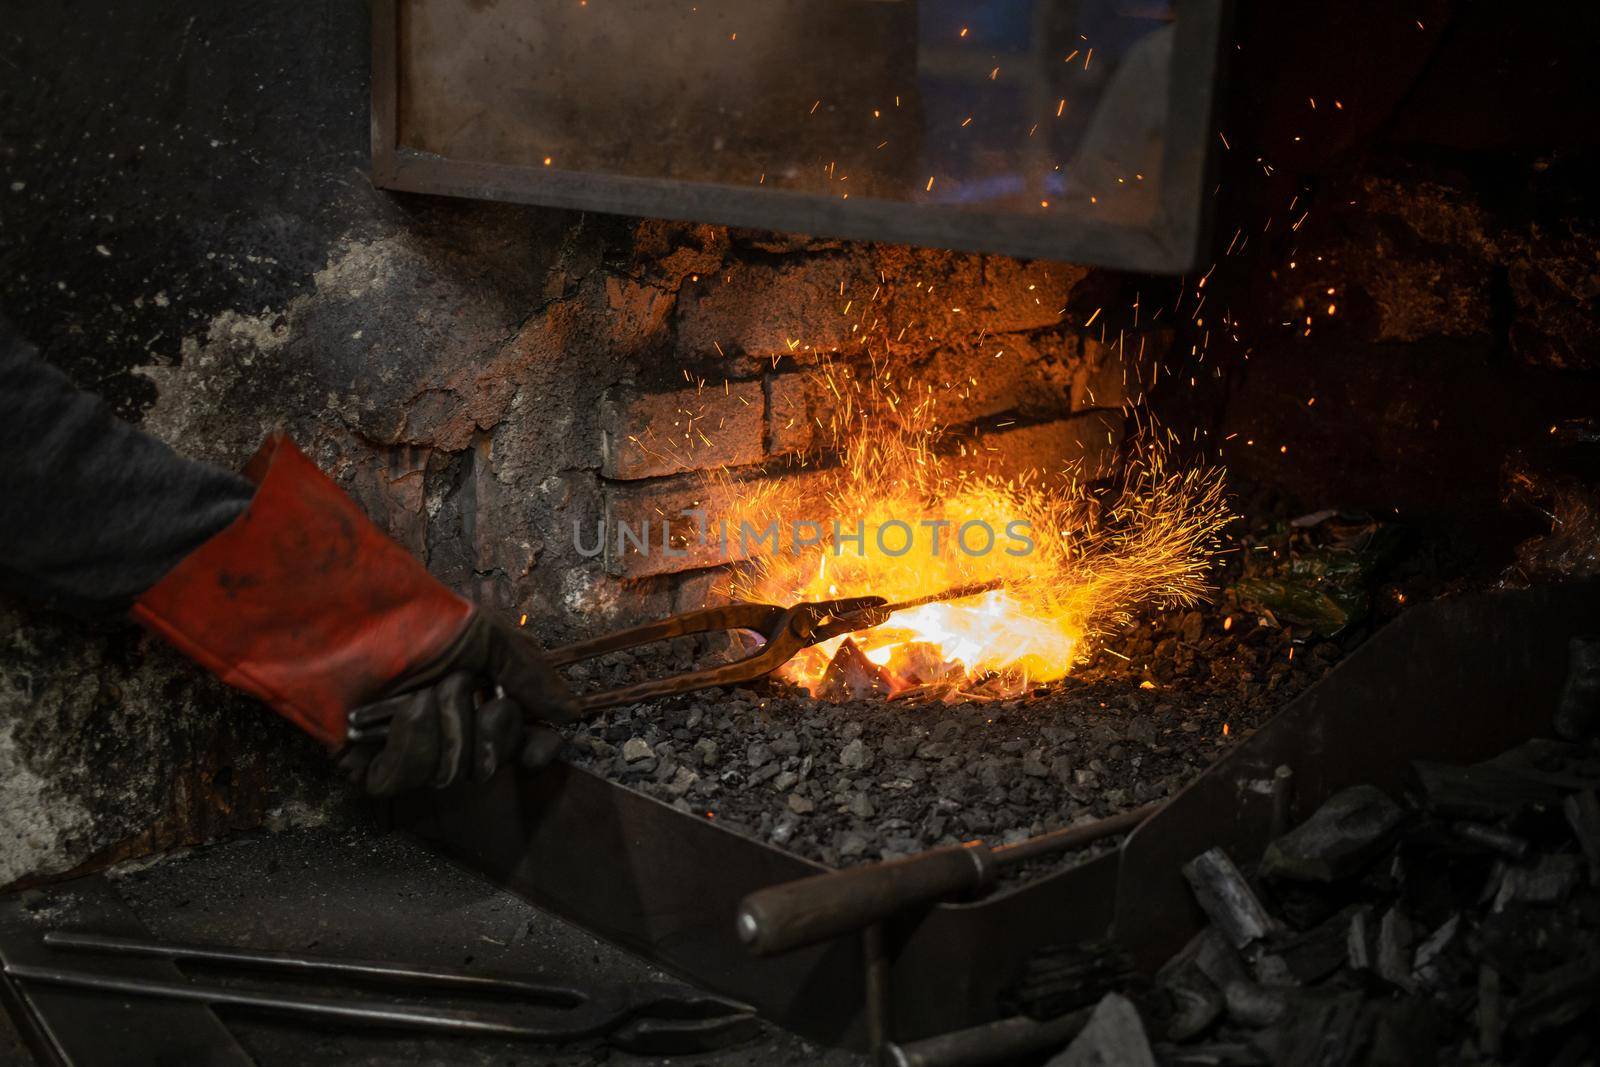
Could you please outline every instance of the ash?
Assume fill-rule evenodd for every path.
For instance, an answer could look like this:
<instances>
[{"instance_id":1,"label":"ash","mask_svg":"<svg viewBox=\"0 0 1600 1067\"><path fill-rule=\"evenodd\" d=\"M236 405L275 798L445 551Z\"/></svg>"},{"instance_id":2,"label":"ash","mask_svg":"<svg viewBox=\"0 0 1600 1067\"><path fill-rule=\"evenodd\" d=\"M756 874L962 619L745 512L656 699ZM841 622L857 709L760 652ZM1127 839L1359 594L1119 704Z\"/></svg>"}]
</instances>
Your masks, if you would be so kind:
<instances>
[{"instance_id":1,"label":"ash","mask_svg":"<svg viewBox=\"0 0 1600 1067\"><path fill-rule=\"evenodd\" d=\"M1324 640L1241 606L1231 591L1208 608L1147 614L1106 644L1110 648L1061 681L1014 698L948 702L869 698L827 703L780 681L617 708L573 729L566 757L579 766L733 830L832 867L891 858L975 838L1005 843L1122 812L1174 794L1334 663L1356 639ZM633 679L661 669L618 657L603 666L614 676ZM1099 854L1090 850L1042 864L1027 873L1041 873Z\"/></svg>"}]
</instances>

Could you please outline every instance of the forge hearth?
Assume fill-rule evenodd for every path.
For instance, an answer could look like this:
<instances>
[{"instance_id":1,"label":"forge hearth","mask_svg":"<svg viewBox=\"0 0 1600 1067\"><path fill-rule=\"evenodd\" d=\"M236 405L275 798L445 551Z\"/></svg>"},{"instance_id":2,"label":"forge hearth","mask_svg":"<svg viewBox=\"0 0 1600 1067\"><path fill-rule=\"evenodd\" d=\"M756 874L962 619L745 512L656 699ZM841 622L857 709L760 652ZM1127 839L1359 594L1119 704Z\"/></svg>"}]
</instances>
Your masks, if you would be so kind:
<instances>
[{"instance_id":1,"label":"forge hearth","mask_svg":"<svg viewBox=\"0 0 1600 1067\"><path fill-rule=\"evenodd\" d=\"M1376 524L1323 521L1312 528L1261 515L1235 531L1218 578L1230 590L1214 602L1163 611L1149 608L1102 639L1090 657L1057 682L1021 688L1007 675L972 678L959 685L863 690L852 696L825 682L807 689L779 678L735 691L711 692L613 709L568 731L567 759L577 765L693 816L832 868L879 861L976 838L1005 844L1117 814L1172 797L1328 670L1398 608L1403 597L1375 595L1372 588L1385 574L1368 570L1348 588L1314 587L1340 596L1346 615L1302 614L1279 593L1277 614L1262 601L1242 601L1236 589L1277 588L1271 576L1331 558L1351 572L1366 555L1341 548L1354 526L1373 539ZM695 654L687 643L664 661L622 654L589 666L581 683L611 686L681 669ZM1029 863L1012 881L1083 861L1114 846ZM847 657L864 672L876 666L842 645L834 664Z\"/></svg>"},{"instance_id":2,"label":"forge hearth","mask_svg":"<svg viewBox=\"0 0 1600 1067\"><path fill-rule=\"evenodd\" d=\"M1250 856L1338 790L1362 781L1397 790L1415 758L1465 763L1487 758L1545 728L1567 673L1567 638L1600 626L1593 588L1573 586L1464 597L1418 606L1390 624L1189 784L1111 852L1011 883L983 900L917 909L888 925L890 1015L896 1037L909 1040L993 1019L1004 994L1040 945L1094 942L1112 935L1142 969L1155 969L1199 929L1202 918L1181 868L1210 847ZM829 1043L866 1041L863 942L847 936L768 959L752 959L731 926L740 899L756 889L822 872L828 868L565 762L538 777L499 780L492 788L405 798L399 813L403 824L518 891L686 977L745 996L775 1020ZM844 745L870 747L867 730Z\"/></svg>"},{"instance_id":3,"label":"forge hearth","mask_svg":"<svg viewBox=\"0 0 1600 1067\"><path fill-rule=\"evenodd\" d=\"M1162 658L1136 663L1109 652L1065 680L1018 696L980 700L894 699L821 700L783 683L614 709L570 732L568 756L574 764L720 826L833 867L892 858L975 838L1008 843L1171 797L1336 661L1344 651L1337 641L1306 643L1289 629L1260 634L1256 617L1240 612L1244 624L1225 628L1228 610L1158 613L1129 629L1132 646L1142 630L1158 643L1174 639ZM1184 633L1194 635L1192 677L1156 685L1145 674L1171 675ZM1273 686L1241 684L1241 677L1282 662L1290 669L1273 675Z\"/></svg>"}]
</instances>

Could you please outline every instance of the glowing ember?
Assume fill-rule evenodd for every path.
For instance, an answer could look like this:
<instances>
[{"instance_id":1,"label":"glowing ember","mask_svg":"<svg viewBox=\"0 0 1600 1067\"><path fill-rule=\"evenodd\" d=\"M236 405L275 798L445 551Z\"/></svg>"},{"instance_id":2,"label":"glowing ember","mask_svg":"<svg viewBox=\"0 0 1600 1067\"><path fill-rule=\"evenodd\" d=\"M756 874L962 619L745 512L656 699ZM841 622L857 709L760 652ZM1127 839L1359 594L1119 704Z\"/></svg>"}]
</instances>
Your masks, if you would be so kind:
<instances>
[{"instance_id":1,"label":"glowing ember","mask_svg":"<svg viewBox=\"0 0 1600 1067\"><path fill-rule=\"evenodd\" d=\"M760 555L732 584L735 597L780 603L870 594L897 601L982 582L1000 586L978 596L904 610L880 627L849 637L858 653L887 676L891 694L928 686L959 694L981 683L983 695L1011 694L1066 675L1104 634L1142 603L1190 603L1201 596L1216 534L1229 517L1218 470L1172 472L1152 434L1146 437L1115 484L1090 484L1094 473L1073 468L1005 479L986 469L992 457L980 436L956 437L940 432L937 396L875 367L863 375L847 366L823 365L818 383L837 403L824 435L842 462L823 472L825 507L816 507L814 489L800 502L788 479L738 488L740 512L754 525L802 514L822 527L821 541L803 551ZM785 669L786 676L825 696L829 668L844 638L808 649Z\"/></svg>"}]
</instances>

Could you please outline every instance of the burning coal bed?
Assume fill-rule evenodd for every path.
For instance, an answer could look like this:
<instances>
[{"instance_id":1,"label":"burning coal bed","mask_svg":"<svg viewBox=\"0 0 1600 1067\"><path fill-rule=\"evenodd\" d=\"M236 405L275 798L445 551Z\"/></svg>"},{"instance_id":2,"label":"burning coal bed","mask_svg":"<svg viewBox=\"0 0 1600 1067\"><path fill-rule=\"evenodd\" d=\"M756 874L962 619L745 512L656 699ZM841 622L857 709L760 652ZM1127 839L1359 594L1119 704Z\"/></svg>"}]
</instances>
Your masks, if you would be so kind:
<instances>
[{"instance_id":1,"label":"burning coal bed","mask_svg":"<svg viewBox=\"0 0 1600 1067\"><path fill-rule=\"evenodd\" d=\"M1258 612L1242 607L1231 589L1209 606L1146 613L1068 677L1018 696L985 699L980 685L971 699L949 702L931 697L828 699L781 681L618 708L571 730L566 756L571 762L716 824L834 867L892 858L975 838L1009 843L1058 828L1115 814L1174 794L1339 659L1350 640L1319 640L1306 630L1267 623ZM1023 878L1084 860L1116 845L1111 842L1022 871ZM607 666L608 682L644 674L644 666L616 657Z\"/></svg>"}]
</instances>

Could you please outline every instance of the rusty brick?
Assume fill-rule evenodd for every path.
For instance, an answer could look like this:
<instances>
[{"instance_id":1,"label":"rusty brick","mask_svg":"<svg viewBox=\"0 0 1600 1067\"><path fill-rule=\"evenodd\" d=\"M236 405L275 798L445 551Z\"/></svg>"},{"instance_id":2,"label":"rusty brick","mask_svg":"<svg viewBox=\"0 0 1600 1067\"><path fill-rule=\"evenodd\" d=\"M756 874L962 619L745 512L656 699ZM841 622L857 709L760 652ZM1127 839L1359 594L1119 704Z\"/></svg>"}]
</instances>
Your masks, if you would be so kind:
<instances>
[{"instance_id":1,"label":"rusty brick","mask_svg":"<svg viewBox=\"0 0 1600 1067\"><path fill-rule=\"evenodd\" d=\"M777 265L737 263L680 289L676 321L679 357L700 359L712 351L764 360L785 357L804 361L826 353L847 352L866 337L883 338L910 349L1009 332L1023 332L1056 325L1074 287L1087 275L1084 267L898 246L852 246L848 251L797 259Z\"/></svg>"},{"instance_id":2,"label":"rusty brick","mask_svg":"<svg viewBox=\"0 0 1600 1067\"><path fill-rule=\"evenodd\" d=\"M684 475L669 480L639 484L607 486L604 496L603 552L606 572L627 579L695 570L744 559L760 550L760 545L739 543L737 517L743 504L771 485L770 478L754 475L740 481L708 479L698 475ZM783 522L812 517L823 505L826 471L797 470L782 474L784 508L759 508L750 521L761 529L773 518ZM619 530L623 525L637 537L648 530L648 548L642 552ZM700 518L684 513L693 510L704 511L707 537L700 539ZM593 548L594 528L582 533L584 550ZM728 520L728 542L722 545L721 522ZM664 525L668 550L663 550Z\"/></svg>"},{"instance_id":3,"label":"rusty brick","mask_svg":"<svg viewBox=\"0 0 1600 1067\"><path fill-rule=\"evenodd\" d=\"M711 480L696 474L659 481L607 486L605 493L602 545L607 573L628 579L698 570L744 559L765 549L760 545L739 543L737 515L754 511L750 521L762 530L774 518L782 525L783 545L789 544L791 521L803 519L827 523L827 489L835 472L825 469L802 469L778 475L752 475L743 481ZM949 461L955 470L1013 478L1028 473L1045 478L1071 469L1082 477L1103 477L1114 468L1124 429L1120 412L1094 411L1048 422L1002 429L957 441ZM775 478L781 478L783 507L750 507L749 501L771 487ZM584 550L593 549L596 529L582 531ZM721 543L721 520L728 519L728 543ZM632 540L619 535L622 523L634 535ZM647 536L647 549L641 550L633 540ZM703 511L705 519L685 512ZM701 538L701 522L708 536Z\"/></svg>"},{"instance_id":4,"label":"rusty brick","mask_svg":"<svg viewBox=\"0 0 1600 1067\"><path fill-rule=\"evenodd\" d=\"M612 479L637 479L758 462L763 454L765 400L760 382L727 382L658 394L623 390L607 394L601 405L602 474Z\"/></svg>"},{"instance_id":5,"label":"rusty brick","mask_svg":"<svg viewBox=\"0 0 1600 1067\"><path fill-rule=\"evenodd\" d=\"M1061 321L1061 314L1074 288L1088 273L1086 268L1070 264L1038 261L1026 262L1003 256L986 256L983 260L983 287L985 323L990 332L1018 332L1055 325Z\"/></svg>"},{"instance_id":6,"label":"rusty brick","mask_svg":"<svg viewBox=\"0 0 1600 1067\"><path fill-rule=\"evenodd\" d=\"M813 394L817 386L810 376L802 373L790 373L771 376L767 382L767 451L773 455L785 455L808 450L814 445L817 430L813 414Z\"/></svg>"},{"instance_id":7,"label":"rusty brick","mask_svg":"<svg viewBox=\"0 0 1600 1067\"><path fill-rule=\"evenodd\" d=\"M945 426L962 425L1016 410L1041 396L1064 397L1064 390L1050 388L1048 361L1027 338L1010 336L988 338L983 346L960 350L942 349L910 376L935 390L934 415Z\"/></svg>"},{"instance_id":8,"label":"rusty brick","mask_svg":"<svg viewBox=\"0 0 1600 1067\"><path fill-rule=\"evenodd\" d=\"M956 462L958 469L1005 478L1016 478L1028 473L1044 478L1070 469L1084 477L1103 477L1114 469L1124 430L1124 419L1120 412L1092 411L1051 422L1004 428L960 441Z\"/></svg>"},{"instance_id":9,"label":"rusty brick","mask_svg":"<svg viewBox=\"0 0 1600 1067\"><path fill-rule=\"evenodd\" d=\"M608 275L605 280L605 299L611 332L626 343L637 344L641 338L653 337L662 329L674 304L674 296L658 288L614 275Z\"/></svg>"},{"instance_id":10,"label":"rusty brick","mask_svg":"<svg viewBox=\"0 0 1600 1067\"><path fill-rule=\"evenodd\" d=\"M886 324L881 328L894 342L919 349L973 339L984 334L988 326L982 311L985 301L980 257L935 250L894 247L880 249L877 275L871 279L875 288L881 278L884 287L876 303Z\"/></svg>"},{"instance_id":11,"label":"rusty brick","mask_svg":"<svg viewBox=\"0 0 1600 1067\"><path fill-rule=\"evenodd\" d=\"M1074 334L1005 335L987 337L982 346L942 347L923 361L908 366L894 377L904 395L931 389L931 406L915 404L919 419L929 416L942 427L958 427L1013 414L1033 423L1063 417L1079 410L1120 407L1124 398L1124 376L1135 381L1134 367L1125 369L1116 347ZM810 374L794 373L770 378L768 393L768 444L770 453L783 454L820 444L816 418L831 411L837 400L823 384ZM1138 341L1130 341L1130 352L1137 355ZM799 416L802 411L809 422L802 426Z\"/></svg>"},{"instance_id":12,"label":"rusty brick","mask_svg":"<svg viewBox=\"0 0 1600 1067\"><path fill-rule=\"evenodd\" d=\"M1088 271L1068 263L1026 262L1005 257L969 255L934 250L880 247L872 284L884 283L876 304L882 307L891 337L915 344L931 339L939 343L1009 332L1023 332L1056 325L1071 293Z\"/></svg>"},{"instance_id":13,"label":"rusty brick","mask_svg":"<svg viewBox=\"0 0 1600 1067\"><path fill-rule=\"evenodd\" d=\"M729 235L726 227L664 220L642 219L635 226L633 244L633 271L668 290L676 291L684 281L696 275L713 275L720 269L729 249Z\"/></svg>"},{"instance_id":14,"label":"rusty brick","mask_svg":"<svg viewBox=\"0 0 1600 1067\"><path fill-rule=\"evenodd\" d=\"M698 283L685 283L679 291L676 321L678 352L685 358L702 358L714 351L766 360L783 357L803 359L841 350L852 341L852 321L843 310L851 298L839 294L842 281L847 290L871 277L870 268L859 257L830 257L777 266L737 263L715 276L702 276Z\"/></svg>"},{"instance_id":15,"label":"rusty brick","mask_svg":"<svg viewBox=\"0 0 1600 1067\"><path fill-rule=\"evenodd\" d=\"M683 612L729 602L728 591L729 572L727 567L715 567L679 575L673 587L673 612Z\"/></svg>"}]
</instances>

